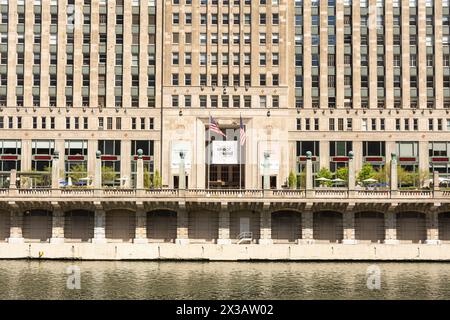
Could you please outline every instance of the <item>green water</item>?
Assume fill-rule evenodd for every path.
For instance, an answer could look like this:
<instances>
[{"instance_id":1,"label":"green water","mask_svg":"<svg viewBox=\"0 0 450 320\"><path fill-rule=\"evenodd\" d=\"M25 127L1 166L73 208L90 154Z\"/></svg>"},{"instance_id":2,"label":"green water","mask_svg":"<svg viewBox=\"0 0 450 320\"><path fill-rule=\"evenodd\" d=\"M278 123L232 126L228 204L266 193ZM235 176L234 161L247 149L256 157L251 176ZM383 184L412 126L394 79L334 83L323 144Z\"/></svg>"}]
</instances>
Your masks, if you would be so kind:
<instances>
[{"instance_id":1,"label":"green water","mask_svg":"<svg viewBox=\"0 0 450 320\"><path fill-rule=\"evenodd\" d=\"M59 261L0 261L0 299L450 299L450 263L315 263L281 262L271 263L223 262L81 262ZM367 285L367 267L374 264L381 269L381 290L368 290ZM68 266L78 266L80 271L80 289L67 289Z\"/></svg>"}]
</instances>

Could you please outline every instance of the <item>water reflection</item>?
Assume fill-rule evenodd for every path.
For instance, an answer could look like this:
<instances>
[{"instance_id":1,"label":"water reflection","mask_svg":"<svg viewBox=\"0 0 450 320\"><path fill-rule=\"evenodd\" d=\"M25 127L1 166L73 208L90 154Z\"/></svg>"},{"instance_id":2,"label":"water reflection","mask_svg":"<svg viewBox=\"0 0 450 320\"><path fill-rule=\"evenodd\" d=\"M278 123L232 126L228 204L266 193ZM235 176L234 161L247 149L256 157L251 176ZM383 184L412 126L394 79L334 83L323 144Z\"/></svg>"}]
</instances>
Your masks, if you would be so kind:
<instances>
[{"instance_id":1,"label":"water reflection","mask_svg":"<svg viewBox=\"0 0 450 320\"><path fill-rule=\"evenodd\" d=\"M381 270L381 290L367 290L367 267L374 263L296 263L276 262L272 263L220 262L82 262L57 261L0 261L0 299L450 299L450 264L444 263L377 263ZM66 268L71 265L75 265L81 267L81 290L67 290L66 285L67 277Z\"/></svg>"}]
</instances>

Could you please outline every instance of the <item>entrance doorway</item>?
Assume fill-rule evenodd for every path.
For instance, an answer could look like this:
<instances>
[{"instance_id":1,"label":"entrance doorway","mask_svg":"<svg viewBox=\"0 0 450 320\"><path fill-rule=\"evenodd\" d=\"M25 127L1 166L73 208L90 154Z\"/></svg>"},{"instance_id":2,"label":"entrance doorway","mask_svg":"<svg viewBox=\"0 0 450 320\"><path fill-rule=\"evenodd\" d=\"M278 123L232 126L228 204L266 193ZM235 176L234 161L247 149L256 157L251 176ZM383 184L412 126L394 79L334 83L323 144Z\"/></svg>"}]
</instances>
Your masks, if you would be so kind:
<instances>
[{"instance_id":1,"label":"entrance doorway","mask_svg":"<svg viewBox=\"0 0 450 320\"><path fill-rule=\"evenodd\" d=\"M239 189L239 184L241 181L241 188L244 188L245 166L241 164L241 170L239 170L239 165L229 165L212 164L210 167L210 172L209 187L213 189ZM239 179L239 174L241 174L241 179Z\"/></svg>"},{"instance_id":2,"label":"entrance doorway","mask_svg":"<svg viewBox=\"0 0 450 320\"><path fill-rule=\"evenodd\" d=\"M180 180L178 175L174 176L173 175L174 189L179 189L179 180ZM189 185L188 182L188 178L189 178L186 174L186 187L187 189Z\"/></svg>"}]
</instances>

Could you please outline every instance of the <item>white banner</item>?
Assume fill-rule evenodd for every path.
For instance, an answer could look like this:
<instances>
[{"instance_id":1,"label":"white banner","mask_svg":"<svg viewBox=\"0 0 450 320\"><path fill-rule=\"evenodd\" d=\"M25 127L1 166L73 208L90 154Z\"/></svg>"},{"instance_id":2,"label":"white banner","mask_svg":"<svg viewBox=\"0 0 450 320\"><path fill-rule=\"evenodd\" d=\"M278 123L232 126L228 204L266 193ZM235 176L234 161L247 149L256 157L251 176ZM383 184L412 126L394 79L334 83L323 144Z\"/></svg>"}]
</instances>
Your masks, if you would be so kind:
<instances>
[{"instance_id":1,"label":"white banner","mask_svg":"<svg viewBox=\"0 0 450 320\"><path fill-rule=\"evenodd\" d=\"M212 164L238 164L238 150L237 145L238 141L212 141Z\"/></svg>"},{"instance_id":2,"label":"white banner","mask_svg":"<svg viewBox=\"0 0 450 320\"><path fill-rule=\"evenodd\" d=\"M280 158L280 146L278 142L260 141L259 146L259 163L260 171L263 176L266 164L268 167L268 174L279 174ZM268 156L267 161L265 158L266 153Z\"/></svg>"},{"instance_id":3,"label":"white banner","mask_svg":"<svg viewBox=\"0 0 450 320\"><path fill-rule=\"evenodd\" d=\"M191 167L191 143L188 141L174 141L172 142L171 151L171 168L173 169L177 169L179 168L180 160L180 152L184 152L185 169L190 169Z\"/></svg>"}]
</instances>

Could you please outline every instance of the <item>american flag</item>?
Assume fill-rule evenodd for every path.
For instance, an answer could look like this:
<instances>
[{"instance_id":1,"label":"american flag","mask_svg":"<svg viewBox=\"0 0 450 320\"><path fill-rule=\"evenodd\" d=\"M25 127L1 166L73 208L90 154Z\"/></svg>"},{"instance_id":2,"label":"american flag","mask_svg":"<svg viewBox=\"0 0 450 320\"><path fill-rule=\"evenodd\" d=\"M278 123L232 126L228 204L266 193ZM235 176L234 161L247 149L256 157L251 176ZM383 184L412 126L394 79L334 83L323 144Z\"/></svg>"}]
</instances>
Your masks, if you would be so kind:
<instances>
[{"instance_id":1,"label":"american flag","mask_svg":"<svg viewBox=\"0 0 450 320\"><path fill-rule=\"evenodd\" d=\"M246 135L242 119L241 114L240 116L240 145L243 146L245 144L246 140Z\"/></svg>"},{"instance_id":2,"label":"american flag","mask_svg":"<svg viewBox=\"0 0 450 320\"><path fill-rule=\"evenodd\" d=\"M227 137L226 136L220 129L216 120L211 116L210 115L210 119L209 128L211 131L221 135L225 137Z\"/></svg>"}]
</instances>

